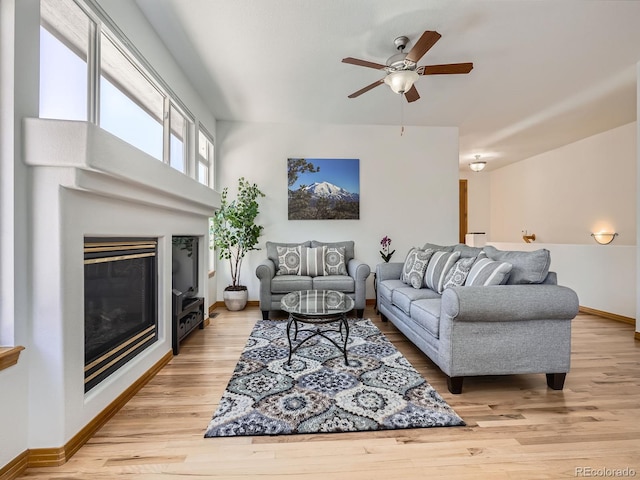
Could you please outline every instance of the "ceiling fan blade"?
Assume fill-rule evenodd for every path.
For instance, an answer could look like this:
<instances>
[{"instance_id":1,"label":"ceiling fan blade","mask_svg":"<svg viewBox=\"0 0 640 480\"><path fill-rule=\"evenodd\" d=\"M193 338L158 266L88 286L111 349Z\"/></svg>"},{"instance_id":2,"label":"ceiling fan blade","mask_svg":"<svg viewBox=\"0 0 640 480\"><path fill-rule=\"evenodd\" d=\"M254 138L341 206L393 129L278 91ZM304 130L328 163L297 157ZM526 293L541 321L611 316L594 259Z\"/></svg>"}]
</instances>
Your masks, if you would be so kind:
<instances>
[{"instance_id":1,"label":"ceiling fan blade","mask_svg":"<svg viewBox=\"0 0 640 480\"><path fill-rule=\"evenodd\" d=\"M418 41L409 52L406 57L406 60L417 63L428 50L441 38L441 34L435 31L425 31L422 35Z\"/></svg>"},{"instance_id":2,"label":"ceiling fan blade","mask_svg":"<svg viewBox=\"0 0 640 480\"><path fill-rule=\"evenodd\" d=\"M419 99L421 97L420 96L414 84L412 87L404 94L408 102L413 102Z\"/></svg>"},{"instance_id":3,"label":"ceiling fan blade","mask_svg":"<svg viewBox=\"0 0 640 480\"><path fill-rule=\"evenodd\" d=\"M434 65L419 67L422 71L421 75L428 75L451 74L466 74L470 72L473 68L473 63L467 63L448 64L438 65Z\"/></svg>"},{"instance_id":4,"label":"ceiling fan blade","mask_svg":"<svg viewBox=\"0 0 640 480\"><path fill-rule=\"evenodd\" d=\"M349 57L342 59L343 64L344 63L371 68L376 69L384 69L385 65L358 59L350 57Z\"/></svg>"},{"instance_id":5,"label":"ceiling fan blade","mask_svg":"<svg viewBox=\"0 0 640 480\"><path fill-rule=\"evenodd\" d=\"M384 83L384 79L381 79L377 81L355 92L348 96L348 98L353 98L357 97L362 94L367 92L372 89Z\"/></svg>"}]
</instances>

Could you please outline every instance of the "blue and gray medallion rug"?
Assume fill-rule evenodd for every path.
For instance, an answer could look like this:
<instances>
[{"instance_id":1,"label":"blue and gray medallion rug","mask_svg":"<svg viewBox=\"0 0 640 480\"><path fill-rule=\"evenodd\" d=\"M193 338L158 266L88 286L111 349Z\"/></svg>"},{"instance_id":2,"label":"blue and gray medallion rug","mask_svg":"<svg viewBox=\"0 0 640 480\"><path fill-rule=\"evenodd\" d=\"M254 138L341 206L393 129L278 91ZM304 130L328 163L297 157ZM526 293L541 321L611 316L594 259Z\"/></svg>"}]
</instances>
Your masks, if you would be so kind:
<instances>
[{"instance_id":1,"label":"blue and gray medallion rug","mask_svg":"<svg viewBox=\"0 0 640 480\"><path fill-rule=\"evenodd\" d=\"M349 365L345 365L343 354L331 343L320 336L311 339L295 352L290 367L287 363L289 349L286 334L286 321L261 320L257 322L206 432L204 437L246 436L367 431L446 426L461 426L466 424L369 319L350 320L350 330L347 349Z\"/></svg>"}]
</instances>

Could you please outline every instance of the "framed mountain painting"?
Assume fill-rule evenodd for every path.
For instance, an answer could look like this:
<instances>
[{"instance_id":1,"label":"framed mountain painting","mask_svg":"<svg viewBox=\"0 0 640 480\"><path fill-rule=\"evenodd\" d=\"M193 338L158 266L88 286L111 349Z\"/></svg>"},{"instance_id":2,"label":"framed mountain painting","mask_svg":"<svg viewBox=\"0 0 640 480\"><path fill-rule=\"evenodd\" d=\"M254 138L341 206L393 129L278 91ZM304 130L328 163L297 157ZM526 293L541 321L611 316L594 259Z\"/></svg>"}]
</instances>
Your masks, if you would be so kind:
<instances>
[{"instance_id":1,"label":"framed mountain painting","mask_svg":"<svg viewBox=\"0 0 640 480\"><path fill-rule=\"evenodd\" d=\"M287 166L288 180L288 220L345 219L359 219L359 159L294 158L289 158Z\"/></svg>"}]
</instances>

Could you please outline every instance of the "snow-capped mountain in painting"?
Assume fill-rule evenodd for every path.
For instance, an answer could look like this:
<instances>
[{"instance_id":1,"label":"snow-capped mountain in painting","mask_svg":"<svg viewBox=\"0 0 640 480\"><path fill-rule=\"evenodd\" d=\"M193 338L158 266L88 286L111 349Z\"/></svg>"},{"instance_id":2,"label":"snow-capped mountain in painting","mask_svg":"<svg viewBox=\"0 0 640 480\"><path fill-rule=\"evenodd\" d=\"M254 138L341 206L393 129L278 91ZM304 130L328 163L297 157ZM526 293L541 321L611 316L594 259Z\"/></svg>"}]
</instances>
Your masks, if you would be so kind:
<instances>
[{"instance_id":1,"label":"snow-capped mountain in painting","mask_svg":"<svg viewBox=\"0 0 640 480\"><path fill-rule=\"evenodd\" d=\"M321 198L326 198L333 201L338 201L357 202L359 199L359 195L346 190L329 182L324 181L322 182L316 182L304 188L303 190L309 192L314 199Z\"/></svg>"}]
</instances>

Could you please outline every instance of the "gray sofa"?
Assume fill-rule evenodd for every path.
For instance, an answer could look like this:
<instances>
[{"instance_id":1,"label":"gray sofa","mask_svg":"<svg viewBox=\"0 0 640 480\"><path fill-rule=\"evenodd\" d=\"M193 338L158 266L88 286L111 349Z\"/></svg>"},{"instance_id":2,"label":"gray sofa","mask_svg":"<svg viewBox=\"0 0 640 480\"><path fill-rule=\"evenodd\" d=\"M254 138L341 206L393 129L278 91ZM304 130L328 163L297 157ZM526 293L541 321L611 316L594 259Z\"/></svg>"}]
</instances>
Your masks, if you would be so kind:
<instances>
[{"instance_id":1,"label":"gray sofa","mask_svg":"<svg viewBox=\"0 0 640 480\"><path fill-rule=\"evenodd\" d=\"M370 274L370 266L355 258L354 241L332 242L320 242L315 240L298 243L286 243L266 242L267 258L257 266L256 275L260 281L260 307L264 319L268 319L270 310L280 310L280 299L289 292L301 290L336 290L347 294L354 299L357 317L362 318L366 302L366 280Z\"/></svg>"},{"instance_id":2,"label":"gray sofa","mask_svg":"<svg viewBox=\"0 0 640 480\"><path fill-rule=\"evenodd\" d=\"M578 297L572 289L557 285L557 275L549 271L550 255L548 250L542 249L532 252L501 251L489 246L479 249L463 245L443 246L427 244L422 248L411 251L404 263L383 263L376 266L377 305L383 321L390 321L447 375L448 387L451 393L461 393L464 376L546 373L549 388L561 390L570 366L571 340L571 321L578 312ZM411 264L411 253L423 258Z\"/></svg>"}]
</instances>

